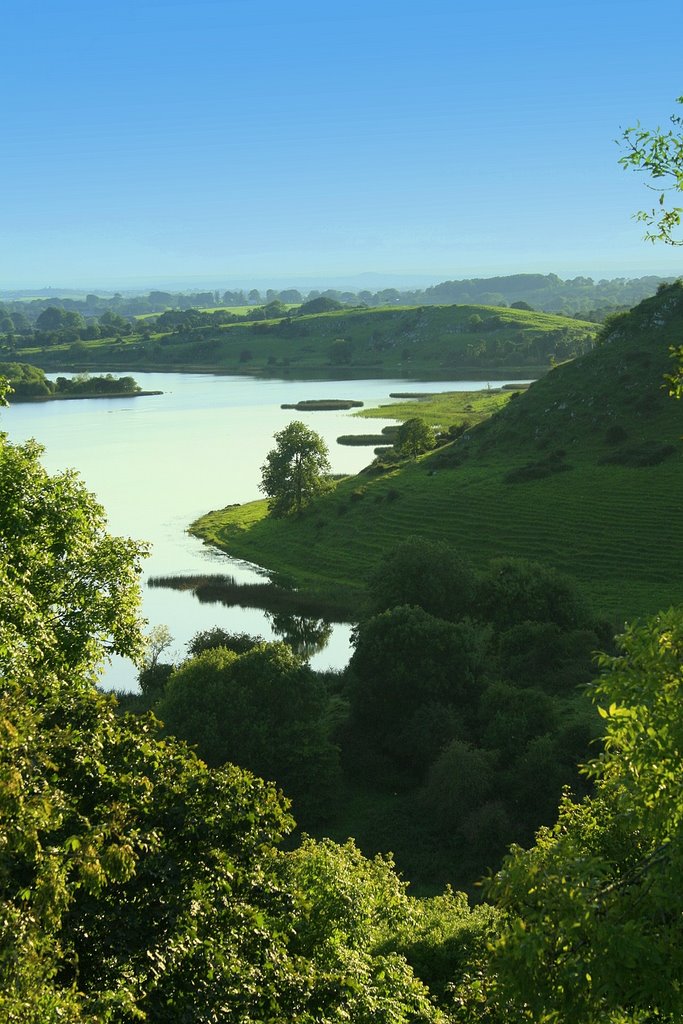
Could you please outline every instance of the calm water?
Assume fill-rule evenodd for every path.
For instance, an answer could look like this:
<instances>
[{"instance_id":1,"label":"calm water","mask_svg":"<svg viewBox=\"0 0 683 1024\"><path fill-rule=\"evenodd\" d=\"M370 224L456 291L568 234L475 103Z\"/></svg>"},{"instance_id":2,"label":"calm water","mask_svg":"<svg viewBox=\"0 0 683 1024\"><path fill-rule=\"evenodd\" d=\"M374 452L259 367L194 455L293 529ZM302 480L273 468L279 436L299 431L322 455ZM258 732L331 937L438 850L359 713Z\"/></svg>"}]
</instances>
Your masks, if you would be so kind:
<instances>
[{"instance_id":1,"label":"calm water","mask_svg":"<svg viewBox=\"0 0 683 1024\"><path fill-rule=\"evenodd\" d=\"M107 510L111 532L151 542L151 556L145 560L143 583L143 611L150 625L167 624L174 638L174 648L163 657L182 658L187 641L199 630L218 625L231 631L259 634L269 640L274 634L263 611L199 603L192 593L146 587L144 580L157 575L228 573L244 581L263 578L263 571L207 547L185 532L188 525L205 511L257 499L260 467L273 444L273 434L295 418L304 421L327 440L333 472L357 472L373 458L372 448L338 446L335 438L341 434L377 432L389 421L355 419L351 413L282 411L280 404L319 398L354 398L369 406L389 402L389 392L475 390L487 387L486 383L466 381L412 382L392 380L329 381L282 381L208 375L144 373L130 371L144 390L162 390L164 395L144 398L86 400L18 405L2 410L1 425L15 443L34 437L46 447L43 462L50 472L74 467ZM348 661L350 626L337 624L325 649L310 660L314 668L341 667ZM103 678L106 686L135 689L136 669L129 663L116 658Z\"/></svg>"}]
</instances>

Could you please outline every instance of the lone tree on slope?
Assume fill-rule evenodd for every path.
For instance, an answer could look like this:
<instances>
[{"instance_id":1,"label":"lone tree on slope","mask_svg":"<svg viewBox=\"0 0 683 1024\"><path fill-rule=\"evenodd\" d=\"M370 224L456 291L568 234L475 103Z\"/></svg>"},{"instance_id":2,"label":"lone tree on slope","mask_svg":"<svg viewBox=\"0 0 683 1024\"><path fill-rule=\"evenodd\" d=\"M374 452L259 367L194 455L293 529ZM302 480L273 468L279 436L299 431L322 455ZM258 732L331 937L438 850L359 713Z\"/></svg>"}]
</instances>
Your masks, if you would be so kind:
<instances>
[{"instance_id":1,"label":"lone tree on slope","mask_svg":"<svg viewBox=\"0 0 683 1024\"><path fill-rule=\"evenodd\" d=\"M294 421L273 436L277 446L269 452L261 469L262 474L259 489L268 497L270 514L276 517L284 517L293 513L299 514L312 498L327 487L326 475L330 470L327 446L320 436L300 421Z\"/></svg>"},{"instance_id":2,"label":"lone tree on slope","mask_svg":"<svg viewBox=\"0 0 683 1024\"><path fill-rule=\"evenodd\" d=\"M399 454L412 459L436 446L436 440L433 429L422 419L417 416L404 422L399 428L395 445L395 449Z\"/></svg>"}]
</instances>

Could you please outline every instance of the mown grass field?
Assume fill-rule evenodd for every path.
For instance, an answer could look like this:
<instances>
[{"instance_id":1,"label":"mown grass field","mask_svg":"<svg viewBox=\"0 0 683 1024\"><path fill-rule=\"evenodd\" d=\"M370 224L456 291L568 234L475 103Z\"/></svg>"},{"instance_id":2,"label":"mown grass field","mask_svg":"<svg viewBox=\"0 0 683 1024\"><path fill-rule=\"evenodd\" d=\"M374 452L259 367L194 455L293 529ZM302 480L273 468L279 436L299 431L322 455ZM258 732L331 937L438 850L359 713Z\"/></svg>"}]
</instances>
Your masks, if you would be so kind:
<instances>
[{"instance_id":1,"label":"mown grass field","mask_svg":"<svg viewBox=\"0 0 683 1024\"><path fill-rule=\"evenodd\" d=\"M292 576L299 584L323 590L328 586L342 587L351 600L363 602L362 585L383 554L412 534L447 541L480 566L493 557L513 555L547 563L577 579L595 607L616 624L683 601L680 544L683 510L681 504L681 454L661 466L637 469L579 464L565 474L521 484L503 484L508 461L491 461L454 470L432 470L433 454L383 478L357 477L340 482L333 493L318 501L298 522L265 519L266 503L262 501L205 516L195 526L196 533L234 554Z\"/></svg>"},{"instance_id":2,"label":"mown grass field","mask_svg":"<svg viewBox=\"0 0 683 1024\"><path fill-rule=\"evenodd\" d=\"M510 401L499 413L450 446L383 473L365 472L342 481L296 520L267 519L265 501L206 515L193 527L199 535L238 556L290 575L301 585L320 589L340 587L362 612L364 581L387 551L411 534L447 541L480 566L493 557L511 555L547 563L577 579L597 610L619 627L624 621L683 602L683 402L668 398L661 384L669 365L668 346L675 343L683 331L683 288L642 303L606 344L584 358L558 368ZM600 464L603 458L666 443L671 451L658 465ZM505 482L511 468L542 464L553 452L566 470L521 483Z\"/></svg>"}]
</instances>

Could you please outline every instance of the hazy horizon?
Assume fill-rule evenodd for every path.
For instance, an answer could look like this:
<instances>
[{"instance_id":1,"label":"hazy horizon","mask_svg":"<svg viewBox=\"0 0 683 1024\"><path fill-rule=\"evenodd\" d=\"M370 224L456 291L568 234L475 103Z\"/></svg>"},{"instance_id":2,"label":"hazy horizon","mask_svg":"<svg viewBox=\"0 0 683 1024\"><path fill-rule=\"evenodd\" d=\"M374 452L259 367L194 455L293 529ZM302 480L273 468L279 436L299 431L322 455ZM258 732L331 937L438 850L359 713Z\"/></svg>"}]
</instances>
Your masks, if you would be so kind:
<instances>
[{"instance_id":1,"label":"hazy horizon","mask_svg":"<svg viewBox=\"0 0 683 1024\"><path fill-rule=\"evenodd\" d=\"M197 291L247 291L254 288L264 294L267 289L282 290L289 288L297 289L304 294L308 291L328 289L355 292L366 290L375 292L385 288L395 288L399 290L422 290L445 281L455 281L514 276L518 274L554 274L563 280L570 280L576 277L587 277L596 282L621 278L634 279L645 277L672 277L683 276L683 264L681 274L671 273L658 274L647 268L640 273L613 274L581 273L562 275L553 270L523 270L500 274L488 273L461 275L448 274L438 275L384 274L377 271L326 277L273 275L269 277L244 279L217 277L142 279L138 282L124 279L100 284L84 283L7 286L5 281L0 282L0 296L7 298L17 294L26 297L48 293L56 298L62 295L92 293L102 295L119 293L131 295L144 294L156 290L178 293Z\"/></svg>"}]
</instances>

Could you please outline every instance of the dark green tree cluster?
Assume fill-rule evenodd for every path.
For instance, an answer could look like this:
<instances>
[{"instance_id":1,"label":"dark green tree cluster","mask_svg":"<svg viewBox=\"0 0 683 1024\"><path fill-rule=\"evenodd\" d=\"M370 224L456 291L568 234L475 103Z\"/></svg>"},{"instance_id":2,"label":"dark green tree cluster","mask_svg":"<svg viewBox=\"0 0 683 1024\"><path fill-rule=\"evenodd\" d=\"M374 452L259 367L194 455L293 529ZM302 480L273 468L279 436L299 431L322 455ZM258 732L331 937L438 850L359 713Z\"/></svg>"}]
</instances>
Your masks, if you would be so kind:
<instances>
[{"instance_id":1,"label":"dark green tree cluster","mask_svg":"<svg viewBox=\"0 0 683 1024\"><path fill-rule=\"evenodd\" d=\"M592 711L581 690L592 676L594 650L609 641L609 631L592 614L573 583L548 569L522 560L498 559L480 574L445 545L416 538L401 545L379 568L370 585L377 613L357 627L354 653L348 671L349 718L343 734L342 752L346 771L371 788L408 793L413 812L425 820L425 837L436 836L436 844L457 840L467 858L489 858L494 850L499 855L512 840L528 841L536 828L553 814L564 784L584 789L575 764L589 755L589 743L598 730Z\"/></svg>"},{"instance_id":2,"label":"dark green tree cluster","mask_svg":"<svg viewBox=\"0 0 683 1024\"><path fill-rule=\"evenodd\" d=\"M43 370L30 364L21 362L0 362L0 374L9 382L12 402L30 399L87 395L126 395L135 393L141 389L132 376L115 377L111 374L94 376L84 373L71 378L60 376L54 381L48 379Z\"/></svg>"},{"instance_id":3,"label":"dark green tree cluster","mask_svg":"<svg viewBox=\"0 0 683 1024\"><path fill-rule=\"evenodd\" d=\"M513 849L487 887L487 894L503 910L503 927L493 945L483 985L460 990L467 1008L460 1020L572 1022L586 1024L681 1021L683 1014L683 899L680 882L683 865L683 776L680 769L683 734L683 616L679 608L627 629L616 656L601 657L601 673L591 692L605 725L603 752L583 769L595 783L595 791L580 802L564 796L555 827L541 829L531 850Z\"/></svg>"},{"instance_id":4,"label":"dark green tree cluster","mask_svg":"<svg viewBox=\"0 0 683 1024\"><path fill-rule=\"evenodd\" d=\"M314 672L286 646L212 631L193 640L189 658L177 667L161 665L140 675L148 703L172 733L193 744L211 766L232 761L276 782L294 802L295 817L307 829L337 828L355 799L380 807L388 794L399 794L401 813L374 828L359 818L351 827L367 848L393 848L412 877L424 884L467 883L496 861L511 841L529 841L538 825L551 820L564 785L573 785L579 793L587 789L575 766L586 757L600 726L581 688L593 677L593 651L610 643L609 629L597 621L572 582L539 565L511 559L496 560L481 574L446 545L415 538L397 548L374 575L369 588L376 613L357 625L354 654L346 672L329 676Z\"/></svg>"},{"instance_id":5,"label":"dark green tree cluster","mask_svg":"<svg viewBox=\"0 0 683 1024\"><path fill-rule=\"evenodd\" d=\"M285 644L261 642L240 654L225 647L215 647L187 660L168 679L163 696L154 709L169 731L196 746L202 758L212 767L233 762L277 783L294 802L298 814L307 822L327 817L339 783L339 753L329 736L328 710L329 696L320 676L314 672Z\"/></svg>"}]
</instances>

